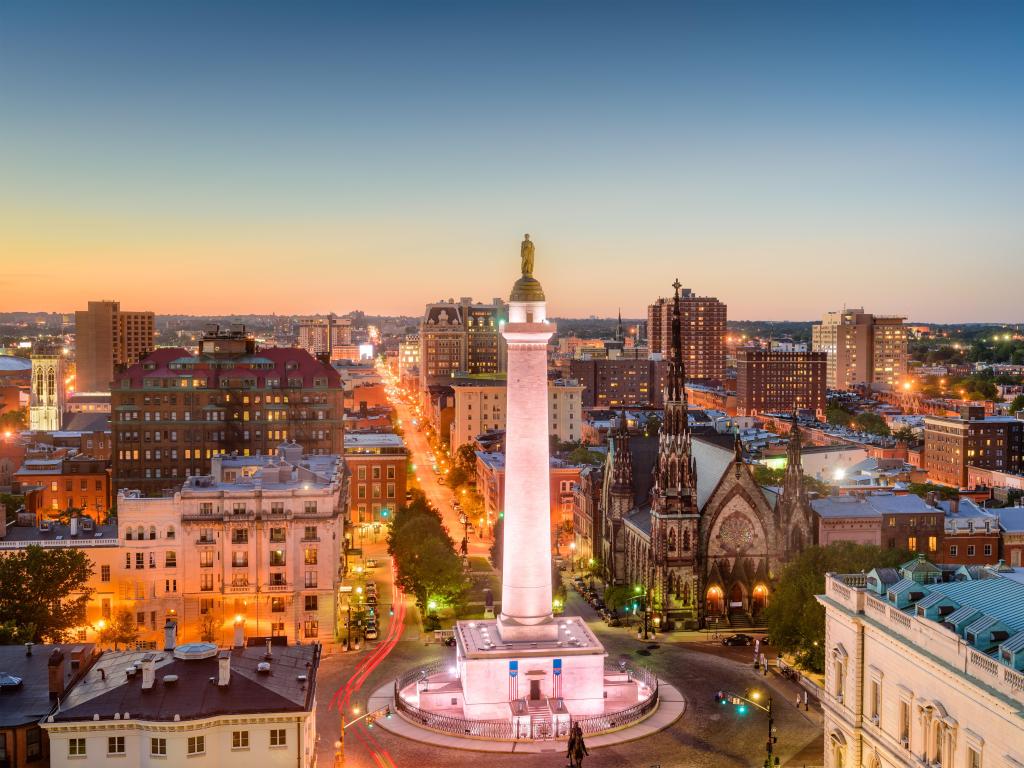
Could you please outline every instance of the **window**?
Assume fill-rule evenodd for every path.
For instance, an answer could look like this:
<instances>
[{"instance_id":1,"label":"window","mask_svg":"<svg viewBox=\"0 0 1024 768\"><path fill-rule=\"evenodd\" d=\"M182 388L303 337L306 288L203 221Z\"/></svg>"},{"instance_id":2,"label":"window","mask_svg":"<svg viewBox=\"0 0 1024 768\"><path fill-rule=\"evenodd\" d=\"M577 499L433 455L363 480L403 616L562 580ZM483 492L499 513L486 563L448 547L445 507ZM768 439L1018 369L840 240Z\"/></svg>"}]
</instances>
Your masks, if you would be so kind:
<instances>
[{"instance_id":1,"label":"window","mask_svg":"<svg viewBox=\"0 0 1024 768\"><path fill-rule=\"evenodd\" d=\"M166 738L151 738L150 753L153 756L166 756L167 752L167 745Z\"/></svg>"},{"instance_id":2,"label":"window","mask_svg":"<svg viewBox=\"0 0 1024 768\"><path fill-rule=\"evenodd\" d=\"M317 588L317 571L305 571L305 588Z\"/></svg>"},{"instance_id":3,"label":"window","mask_svg":"<svg viewBox=\"0 0 1024 768\"><path fill-rule=\"evenodd\" d=\"M213 567L214 554L212 550L202 550L199 554L199 563L200 567Z\"/></svg>"},{"instance_id":4,"label":"window","mask_svg":"<svg viewBox=\"0 0 1024 768\"><path fill-rule=\"evenodd\" d=\"M316 565L318 561L318 551L316 547L306 547L304 554L304 561L306 565Z\"/></svg>"},{"instance_id":5,"label":"window","mask_svg":"<svg viewBox=\"0 0 1024 768\"><path fill-rule=\"evenodd\" d=\"M937 536L928 536L928 550L933 553L937 551Z\"/></svg>"},{"instance_id":6,"label":"window","mask_svg":"<svg viewBox=\"0 0 1024 768\"><path fill-rule=\"evenodd\" d=\"M957 545L951 545L949 548L949 555L955 557L958 553L958 549Z\"/></svg>"},{"instance_id":7,"label":"window","mask_svg":"<svg viewBox=\"0 0 1024 768\"><path fill-rule=\"evenodd\" d=\"M86 756L86 738L70 738L68 741L68 757L82 757Z\"/></svg>"},{"instance_id":8,"label":"window","mask_svg":"<svg viewBox=\"0 0 1024 768\"><path fill-rule=\"evenodd\" d=\"M145 566L145 558L144 553L138 551L135 555L135 569L143 569Z\"/></svg>"},{"instance_id":9,"label":"window","mask_svg":"<svg viewBox=\"0 0 1024 768\"><path fill-rule=\"evenodd\" d=\"M318 610L318 595L308 595L304 597L304 607L305 611L314 612Z\"/></svg>"},{"instance_id":10,"label":"window","mask_svg":"<svg viewBox=\"0 0 1024 768\"><path fill-rule=\"evenodd\" d=\"M992 545L990 544L985 544L983 548L984 555L987 556L991 556L992 554Z\"/></svg>"},{"instance_id":11,"label":"window","mask_svg":"<svg viewBox=\"0 0 1024 768\"><path fill-rule=\"evenodd\" d=\"M248 567L248 550L238 550L232 552L232 567Z\"/></svg>"},{"instance_id":12,"label":"window","mask_svg":"<svg viewBox=\"0 0 1024 768\"><path fill-rule=\"evenodd\" d=\"M967 548L967 557L971 557L975 555L975 545L968 545Z\"/></svg>"},{"instance_id":13,"label":"window","mask_svg":"<svg viewBox=\"0 0 1024 768\"><path fill-rule=\"evenodd\" d=\"M273 598L271 601L271 608L272 612L284 612L285 608L285 603L283 598Z\"/></svg>"},{"instance_id":14,"label":"window","mask_svg":"<svg viewBox=\"0 0 1024 768\"><path fill-rule=\"evenodd\" d=\"M306 526L304 530L304 539L308 541L314 541L318 540L317 531L317 526Z\"/></svg>"},{"instance_id":15,"label":"window","mask_svg":"<svg viewBox=\"0 0 1024 768\"><path fill-rule=\"evenodd\" d=\"M362 480L366 480L367 475L365 466L359 466L357 472L357 479Z\"/></svg>"},{"instance_id":16,"label":"window","mask_svg":"<svg viewBox=\"0 0 1024 768\"><path fill-rule=\"evenodd\" d=\"M201 574L201 582L200 587L201 591L212 591L214 587L214 583L213 574Z\"/></svg>"},{"instance_id":17,"label":"window","mask_svg":"<svg viewBox=\"0 0 1024 768\"><path fill-rule=\"evenodd\" d=\"M875 724L878 726L881 712L881 684L879 680L871 680L871 692L870 715Z\"/></svg>"},{"instance_id":18,"label":"window","mask_svg":"<svg viewBox=\"0 0 1024 768\"><path fill-rule=\"evenodd\" d=\"M270 747L281 747L286 746L286 729L270 729Z\"/></svg>"},{"instance_id":19,"label":"window","mask_svg":"<svg viewBox=\"0 0 1024 768\"><path fill-rule=\"evenodd\" d=\"M232 530L232 544L244 544L248 543L248 530L243 528L241 528Z\"/></svg>"},{"instance_id":20,"label":"window","mask_svg":"<svg viewBox=\"0 0 1024 768\"><path fill-rule=\"evenodd\" d=\"M307 638L314 638L318 637L318 620L308 620L304 622L304 636Z\"/></svg>"},{"instance_id":21,"label":"window","mask_svg":"<svg viewBox=\"0 0 1024 768\"><path fill-rule=\"evenodd\" d=\"M981 760L981 753L978 747L968 746L967 751L967 768L981 768L982 765Z\"/></svg>"},{"instance_id":22,"label":"window","mask_svg":"<svg viewBox=\"0 0 1024 768\"><path fill-rule=\"evenodd\" d=\"M916 536L908 536L907 543L907 549L912 552L917 550L917 540Z\"/></svg>"},{"instance_id":23,"label":"window","mask_svg":"<svg viewBox=\"0 0 1024 768\"><path fill-rule=\"evenodd\" d=\"M283 549L279 549L271 551L269 565L273 567L277 567L286 565L286 561L285 554Z\"/></svg>"},{"instance_id":24,"label":"window","mask_svg":"<svg viewBox=\"0 0 1024 768\"><path fill-rule=\"evenodd\" d=\"M125 753L125 736L115 736L113 737L108 737L108 746L107 751L108 755L119 755Z\"/></svg>"},{"instance_id":25,"label":"window","mask_svg":"<svg viewBox=\"0 0 1024 768\"><path fill-rule=\"evenodd\" d=\"M167 551L165 554L165 568L172 568L176 567L176 551Z\"/></svg>"},{"instance_id":26,"label":"window","mask_svg":"<svg viewBox=\"0 0 1024 768\"><path fill-rule=\"evenodd\" d=\"M187 744L187 755L193 755L201 754L205 753L205 736L196 736L192 737L188 737Z\"/></svg>"},{"instance_id":27,"label":"window","mask_svg":"<svg viewBox=\"0 0 1024 768\"><path fill-rule=\"evenodd\" d=\"M232 749L249 749L249 731L233 731L232 736Z\"/></svg>"},{"instance_id":28,"label":"window","mask_svg":"<svg viewBox=\"0 0 1024 768\"><path fill-rule=\"evenodd\" d=\"M109 565L101 565L101 582L109 582L111 579L111 570Z\"/></svg>"},{"instance_id":29,"label":"window","mask_svg":"<svg viewBox=\"0 0 1024 768\"><path fill-rule=\"evenodd\" d=\"M270 541L277 543L282 543L286 541L285 528L270 528Z\"/></svg>"},{"instance_id":30,"label":"window","mask_svg":"<svg viewBox=\"0 0 1024 768\"><path fill-rule=\"evenodd\" d=\"M900 703L899 737L902 744L909 749L910 723L911 725L910 705L909 701L901 700Z\"/></svg>"},{"instance_id":31,"label":"window","mask_svg":"<svg viewBox=\"0 0 1024 768\"><path fill-rule=\"evenodd\" d=\"M26 760L32 762L40 759L42 754L41 746L42 740L40 727L32 727L26 731Z\"/></svg>"}]
</instances>

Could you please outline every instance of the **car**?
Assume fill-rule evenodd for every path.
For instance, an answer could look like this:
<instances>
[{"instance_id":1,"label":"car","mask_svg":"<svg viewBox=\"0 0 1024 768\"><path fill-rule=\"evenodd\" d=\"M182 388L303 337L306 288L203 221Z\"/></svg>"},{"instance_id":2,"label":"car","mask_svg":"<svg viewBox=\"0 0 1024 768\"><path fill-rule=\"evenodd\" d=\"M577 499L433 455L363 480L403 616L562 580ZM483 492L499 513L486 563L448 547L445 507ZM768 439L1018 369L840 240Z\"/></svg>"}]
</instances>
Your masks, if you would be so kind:
<instances>
[{"instance_id":1,"label":"car","mask_svg":"<svg viewBox=\"0 0 1024 768\"><path fill-rule=\"evenodd\" d=\"M374 606L377 602L377 596L374 591L366 595L366 603Z\"/></svg>"},{"instance_id":2,"label":"car","mask_svg":"<svg viewBox=\"0 0 1024 768\"><path fill-rule=\"evenodd\" d=\"M364 632L365 639L369 640L373 640L379 638L379 632L376 626L370 625L372 626L367 626Z\"/></svg>"},{"instance_id":3,"label":"car","mask_svg":"<svg viewBox=\"0 0 1024 768\"><path fill-rule=\"evenodd\" d=\"M760 642L761 646L767 646L771 645L771 641L770 636L766 635L760 639Z\"/></svg>"},{"instance_id":4,"label":"car","mask_svg":"<svg viewBox=\"0 0 1024 768\"><path fill-rule=\"evenodd\" d=\"M449 636L443 641L445 646L452 647L456 646L456 640L454 636Z\"/></svg>"},{"instance_id":5,"label":"car","mask_svg":"<svg viewBox=\"0 0 1024 768\"><path fill-rule=\"evenodd\" d=\"M608 626L613 627L622 627L622 621L616 616L612 616L608 621Z\"/></svg>"},{"instance_id":6,"label":"car","mask_svg":"<svg viewBox=\"0 0 1024 768\"><path fill-rule=\"evenodd\" d=\"M366 583L365 591L370 594L376 594L377 590L376 582L371 581Z\"/></svg>"},{"instance_id":7,"label":"car","mask_svg":"<svg viewBox=\"0 0 1024 768\"><path fill-rule=\"evenodd\" d=\"M753 644L754 638L746 634L739 633L728 636L721 641L724 646L748 646Z\"/></svg>"},{"instance_id":8,"label":"car","mask_svg":"<svg viewBox=\"0 0 1024 768\"><path fill-rule=\"evenodd\" d=\"M366 567L371 568L375 568L379 565L378 564L377 560L371 558L366 561Z\"/></svg>"}]
</instances>

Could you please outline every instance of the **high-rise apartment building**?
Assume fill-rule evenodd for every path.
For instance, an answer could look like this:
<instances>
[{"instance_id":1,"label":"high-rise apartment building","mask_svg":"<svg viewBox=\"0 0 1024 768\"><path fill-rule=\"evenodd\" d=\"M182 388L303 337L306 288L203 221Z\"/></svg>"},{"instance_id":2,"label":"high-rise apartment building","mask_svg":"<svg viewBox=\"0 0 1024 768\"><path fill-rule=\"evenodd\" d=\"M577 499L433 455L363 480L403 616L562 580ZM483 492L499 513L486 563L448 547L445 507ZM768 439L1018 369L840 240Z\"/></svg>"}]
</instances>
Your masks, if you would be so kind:
<instances>
[{"instance_id":1,"label":"high-rise apartment building","mask_svg":"<svg viewBox=\"0 0 1024 768\"><path fill-rule=\"evenodd\" d=\"M35 431L60 431L65 401L65 369L63 357L59 354L33 355L31 362L31 384L29 414L29 427Z\"/></svg>"},{"instance_id":2,"label":"high-rise apartment building","mask_svg":"<svg viewBox=\"0 0 1024 768\"><path fill-rule=\"evenodd\" d=\"M851 389L860 383L870 383L894 385L906 374L908 355L906 330L903 317L874 315L859 308L824 314L822 322L812 325L812 349L816 352L824 352L828 355L826 384L831 389Z\"/></svg>"},{"instance_id":3,"label":"high-rise apartment building","mask_svg":"<svg viewBox=\"0 0 1024 768\"><path fill-rule=\"evenodd\" d=\"M925 416L923 464L931 481L957 487L967 487L969 466L1019 473L1024 469L1024 421L1008 416L996 416L986 417L984 407L979 405L964 405L958 417Z\"/></svg>"},{"instance_id":4,"label":"high-rise apartment building","mask_svg":"<svg viewBox=\"0 0 1024 768\"><path fill-rule=\"evenodd\" d=\"M827 355L822 352L771 351L762 349L745 348L737 351L736 359L737 375L737 414L743 416L750 416L770 412L792 413L797 410L809 410L822 414L826 406L826 377Z\"/></svg>"},{"instance_id":5,"label":"high-rise apartment building","mask_svg":"<svg viewBox=\"0 0 1024 768\"><path fill-rule=\"evenodd\" d=\"M443 383L457 373L480 374L494 374L506 370L507 349L499 328L507 318L508 306L499 299L494 299L491 304L476 304L469 298L463 298L456 302L452 300L427 305L420 327L420 385L422 390L433 384Z\"/></svg>"},{"instance_id":6,"label":"high-rise apartment building","mask_svg":"<svg viewBox=\"0 0 1024 768\"><path fill-rule=\"evenodd\" d=\"M687 380L721 381L725 374L725 345L727 306L716 298L696 296L690 289L681 289L680 294L680 328L683 359ZM671 348L672 299L660 298L648 308L648 320L649 352L667 357Z\"/></svg>"},{"instance_id":7,"label":"high-rise apartment building","mask_svg":"<svg viewBox=\"0 0 1024 768\"><path fill-rule=\"evenodd\" d=\"M338 372L303 350L292 348L258 349L241 324L223 330L214 324L206 329L196 356L183 349L159 349L117 376L111 393L113 440L113 480L115 491L125 488L140 489L149 495L181 484L186 477L208 474L212 457L233 452L243 456L274 453L279 444L287 440L299 441L310 454L341 454L343 450L343 392Z\"/></svg>"},{"instance_id":8,"label":"high-rise apartment building","mask_svg":"<svg viewBox=\"0 0 1024 768\"><path fill-rule=\"evenodd\" d=\"M570 377L578 381L583 387L583 407L588 408L628 407L641 406L661 407L663 403L663 393L667 370L668 361L631 358L571 360L569 364Z\"/></svg>"},{"instance_id":9,"label":"high-rise apartment building","mask_svg":"<svg viewBox=\"0 0 1024 768\"><path fill-rule=\"evenodd\" d=\"M152 351L154 335L154 314L150 312L130 312L121 310L118 301L89 301L87 310L75 312L76 362L76 390L85 392L108 391L115 372L125 366L133 364Z\"/></svg>"},{"instance_id":10,"label":"high-rise apartment building","mask_svg":"<svg viewBox=\"0 0 1024 768\"><path fill-rule=\"evenodd\" d=\"M338 318L334 313L324 316L314 316L301 319L298 326L298 346L316 357L333 356L332 352L335 348L351 346L352 341L351 319L346 317Z\"/></svg>"}]
</instances>

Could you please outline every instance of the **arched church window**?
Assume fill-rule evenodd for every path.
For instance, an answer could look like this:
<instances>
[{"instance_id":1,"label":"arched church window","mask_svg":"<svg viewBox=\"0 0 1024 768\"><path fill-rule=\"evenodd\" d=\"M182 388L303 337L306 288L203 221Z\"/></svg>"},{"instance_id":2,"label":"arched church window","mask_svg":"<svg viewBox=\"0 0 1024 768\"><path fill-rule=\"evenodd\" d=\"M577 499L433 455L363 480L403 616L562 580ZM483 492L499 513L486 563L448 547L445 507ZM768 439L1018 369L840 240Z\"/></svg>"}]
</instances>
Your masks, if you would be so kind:
<instances>
[{"instance_id":1,"label":"arched church window","mask_svg":"<svg viewBox=\"0 0 1024 768\"><path fill-rule=\"evenodd\" d=\"M691 547L690 533L688 529L683 532L683 551L690 551Z\"/></svg>"},{"instance_id":2,"label":"arched church window","mask_svg":"<svg viewBox=\"0 0 1024 768\"><path fill-rule=\"evenodd\" d=\"M668 548L669 552L675 552L677 547L677 539L676 530L673 528L668 531Z\"/></svg>"}]
</instances>

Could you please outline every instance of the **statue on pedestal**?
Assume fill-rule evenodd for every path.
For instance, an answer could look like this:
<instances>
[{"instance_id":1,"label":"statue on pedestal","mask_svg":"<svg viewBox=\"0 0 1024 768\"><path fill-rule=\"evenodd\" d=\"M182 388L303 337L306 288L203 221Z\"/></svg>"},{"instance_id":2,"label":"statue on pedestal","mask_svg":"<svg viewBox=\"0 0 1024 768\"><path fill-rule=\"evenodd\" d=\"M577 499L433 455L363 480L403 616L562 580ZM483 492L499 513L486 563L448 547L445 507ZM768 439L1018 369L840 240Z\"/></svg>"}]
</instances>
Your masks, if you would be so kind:
<instances>
[{"instance_id":1,"label":"statue on pedestal","mask_svg":"<svg viewBox=\"0 0 1024 768\"><path fill-rule=\"evenodd\" d=\"M521 272L524 277L532 277L534 265L534 245L530 240L530 235L525 233L521 246Z\"/></svg>"}]
</instances>

